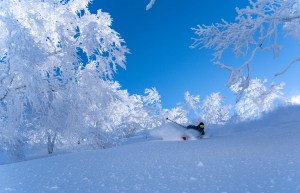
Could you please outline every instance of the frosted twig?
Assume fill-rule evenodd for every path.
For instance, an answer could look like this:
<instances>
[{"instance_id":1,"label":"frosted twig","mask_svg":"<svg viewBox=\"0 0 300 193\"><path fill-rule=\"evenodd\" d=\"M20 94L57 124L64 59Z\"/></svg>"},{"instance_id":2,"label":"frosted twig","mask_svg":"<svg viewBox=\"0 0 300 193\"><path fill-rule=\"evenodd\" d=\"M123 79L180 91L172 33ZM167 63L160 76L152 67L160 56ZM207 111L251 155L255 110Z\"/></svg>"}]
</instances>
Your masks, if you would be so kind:
<instances>
[{"instance_id":1,"label":"frosted twig","mask_svg":"<svg viewBox=\"0 0 300 193\"><path fill-rule=\"evenodd\" d=\"M146 7L146 9L147 11L151 9L153 6L156 0L151 0Z\"/></svg>"}]
</instances>

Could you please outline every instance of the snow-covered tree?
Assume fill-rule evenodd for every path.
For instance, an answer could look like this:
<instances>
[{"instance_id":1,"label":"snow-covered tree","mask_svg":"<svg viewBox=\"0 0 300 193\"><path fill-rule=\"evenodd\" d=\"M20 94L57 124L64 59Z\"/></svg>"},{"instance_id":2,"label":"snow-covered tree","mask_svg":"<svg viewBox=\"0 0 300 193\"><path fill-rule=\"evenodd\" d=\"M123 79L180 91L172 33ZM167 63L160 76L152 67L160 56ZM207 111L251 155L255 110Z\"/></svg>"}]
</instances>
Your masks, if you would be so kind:
<instances>
[{"instance_id":1,"label":"snow-covered tree","mask_svg":"<svg viewBox=\"0 0 300 193\"><path fill-rule=\"evenodd\" d=\"M220 93L213 93L200 102L200 96L198 95L194 96L192 95L187 91L184 96L185 102L184 106L183 104L185 110L189 116L190 122L197 124L201 121L202 121L209 125L211 124L215 124L215 125L219 124L221 125L226 123L230 118L229 110L231 109L231 105L222 105L224 98Z\"/></svg>"},{"instance_id":2,"label":"snow-covered tree","mask_svg":"<svg viewBox=\"0 0 300 193\"><path fill-rule=\"evenodd\" d=\"M185 104L188 112L192 111L198 118L200 116L199 112L198 109L199 111L200 96L198 95L195 96L191 95L188 91L184 93Z\"/></svg>"},{"instance_id":3,"label":"snow-covered tree","mask_svg":"<svg viewBox=\"0 0 300 193\"><path fill-rule=\"evenodd\" d=\"M180 124L184 124L188 123L188 111L184 109L181 105L180 105L176 107L171 109L163 109L162 116L170 119L171 120L175 121Z\"/></svg>"},{"instance_id":4,"label":"snow-covered tree","mask_svg":"<svg viewBox=\"0 0 300 193\"><path fill-rule=\"evenodd\" d=\"M231 73L230 77L227 83L228 88L238 83L242 89L239 91L237 99L239 100L243 92L249 85L251 78L251 64L257 52L261 50L272 50L275 57L277 56L282 47L278 42L279 36L281 36L280 32L283 31L284 36L290 36L298 40L300 36L300 5L299 0L249 0L250 5L243 9L236 8L237 16L234 23L228 22L222 19L222 23L216 23L208 26L206 25L200 25L196 28L194 28L195 34L200 37L194 38L193 48L199 47L201 48L214 49L214 62L221 67L228 69ZM234 54L239 55L248 56L249 58L237 68L233 65L226 65L221 62L223 53L230 48L232 48ZM278 73L277 75L281 74L287 70L291 65L300 60L300 56L296 57L283 71ZM246 77L244 74L245 70L247 73Z\"/></svg>"},{"instance_id":5,"label":"snow-covered tree","mask_svg":"<svg viewBox=\"0 0 300 193\"><path fill-rule=\"evenodd\" d=\"M202 109L201 114L201 119L207 123L205 124L224 125L230 118L230 116L229 111L231 107L231 105L222 105L224 98L220 93L212 93L212 94L204 99L201 108Z\"/></svg>"},{"instance_id":6,"label":"snow-covered tree","mask_svg":"<svg viewBox=\"0 0 300 193\"><path fill-rule=\"evenodd\" d=\"M146 119L148 123L146 127L150 129L161 125L164 119L162 112L163 112L161 102L161 97L155 87L150 89L145 89L145 95L142 99L144 104L144 107L148 114L148 118L146 118Z\"/></svg>"},{"instance_id":7,"label":"snow-covered tree","mask_svg":"<svg viewBox=\"0 0 300 193\"><path fill-rule=\"evenodd\" d=\"M236 105L235 107L236 113L238 119L243 121L246 120L250 120L260 118L262 114L271 111L274 107L274 101L280 97L284 94L280 91L284 88L284 83L277 85L273 83L271 84L270 88L268 88L264 85L267 83L267 79L262 81L258 79L253 79L250 82L249 88L245 89L245 94L241 99ZM238 88L234 85L232 89L235 93Z\"/></svg>"},{"instance_id":8,"label":"snow-covered tree","mask_svg":"<svg viewBox=\"0 0 300 193\"><path fill-rule=\"evenodd\" d=\"M8 0L0 2L0 96L1 138L8 139L0 142L0 148L5 147L9 144L15 144L21 142L25 131L35 131L35 134L48 136L43 140L52 142L71 130L77 130L86 123L84 112L90 120L95 115L93 105L97 104L102 115L106 113L101 107L104 103L105 94L115 91L104 80L112 77L118 66L125 68L125 55L128 51L118 33L111 28L111 20L110 15L100 10L95 14L91 14L87 8L91 0L72 0L68 1L46 0L31 0L25 1ZM107 88L106 93L102 89Z\"/></svg>"}]
</instances>

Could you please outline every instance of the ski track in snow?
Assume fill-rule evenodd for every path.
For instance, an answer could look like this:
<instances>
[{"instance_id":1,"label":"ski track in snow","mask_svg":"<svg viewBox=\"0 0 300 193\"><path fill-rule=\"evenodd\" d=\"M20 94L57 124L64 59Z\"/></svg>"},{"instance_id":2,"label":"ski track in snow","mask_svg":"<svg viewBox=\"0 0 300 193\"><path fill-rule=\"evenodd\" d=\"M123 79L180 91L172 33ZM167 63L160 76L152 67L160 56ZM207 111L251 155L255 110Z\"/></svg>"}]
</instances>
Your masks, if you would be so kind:
<instances>
[{"instance_id":1,"label":"ski track in snow","mask_svg":"<svg viewBox=\"0 0 300 193\"><path fill-rule=\"evenodd\" d=\"M243 124L243 130L237 133L234 127L225 127L226 131L222 132L212 129L213 137L209 139L184 141L169 141L155 140L131 144L104 150L83 152L56 156L0 166L0 193L7 193L12 192L23 193L27 192L34 193L51 193L55 192L86 193L139 193L143 192L148 193L253 193L300 193L300 122L295 121L278 124L274 127L267 123Z\"/></svg>"}]
</instances>

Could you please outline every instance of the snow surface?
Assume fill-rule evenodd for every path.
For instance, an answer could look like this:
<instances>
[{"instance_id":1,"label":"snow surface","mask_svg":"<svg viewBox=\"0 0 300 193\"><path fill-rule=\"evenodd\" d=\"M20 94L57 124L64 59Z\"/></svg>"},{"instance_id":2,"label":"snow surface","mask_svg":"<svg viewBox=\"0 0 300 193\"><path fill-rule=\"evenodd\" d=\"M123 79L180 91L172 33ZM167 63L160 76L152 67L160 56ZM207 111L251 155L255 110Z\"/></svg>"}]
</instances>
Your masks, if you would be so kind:
<instances>
[{"instance_id":1,"label":"snow surface","mask_svg":"<svg viewBox=\"0 0 300 193\"><path fill-rule=\"evenodd\" d=\"M136 192L165 193L300 193L300 107L286 107L278 110L266 116L263 120L216 128L207 128L207 132L212 135L209 139L191 140L186 141L176 140L174 136L167 138L170 125L152 132L152 136L136 138L124 145L116 148L94 151L56 155L49 157L0 166L0 193L10 192L25 193L51 193L56 192L81 193L96 192L107 193L132 193Z\"/></svg>"}]
</instances>

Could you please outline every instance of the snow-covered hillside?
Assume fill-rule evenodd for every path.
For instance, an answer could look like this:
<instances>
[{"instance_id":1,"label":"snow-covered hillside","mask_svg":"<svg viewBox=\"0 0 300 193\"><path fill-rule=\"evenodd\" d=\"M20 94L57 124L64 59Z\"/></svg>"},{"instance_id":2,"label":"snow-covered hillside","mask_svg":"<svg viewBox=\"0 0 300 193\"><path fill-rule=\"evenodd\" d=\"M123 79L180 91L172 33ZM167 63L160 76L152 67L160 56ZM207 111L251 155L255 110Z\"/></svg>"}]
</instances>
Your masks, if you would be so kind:
<instances>
[{"instance_id":1,"label":"snow-covered hillside","mask_svg":"<svg viewBox=\"0 0 300 193\"><path fill-rule=\"evenodd\" d=\"M212 137L207 139L183 141L165 140L152 140L146 139L142 142L129 144L110 149L60 155L23 162L0 166L0 192L33 193L50 193L54 192L85 193L91 192L112 193L132 193L136 192L163 193L241 193L300 193L300 108L295 106L280 109L268 115L262 120L231 126L226 126L218 129L206 128Z\"/></svg>"}]
</instances>

